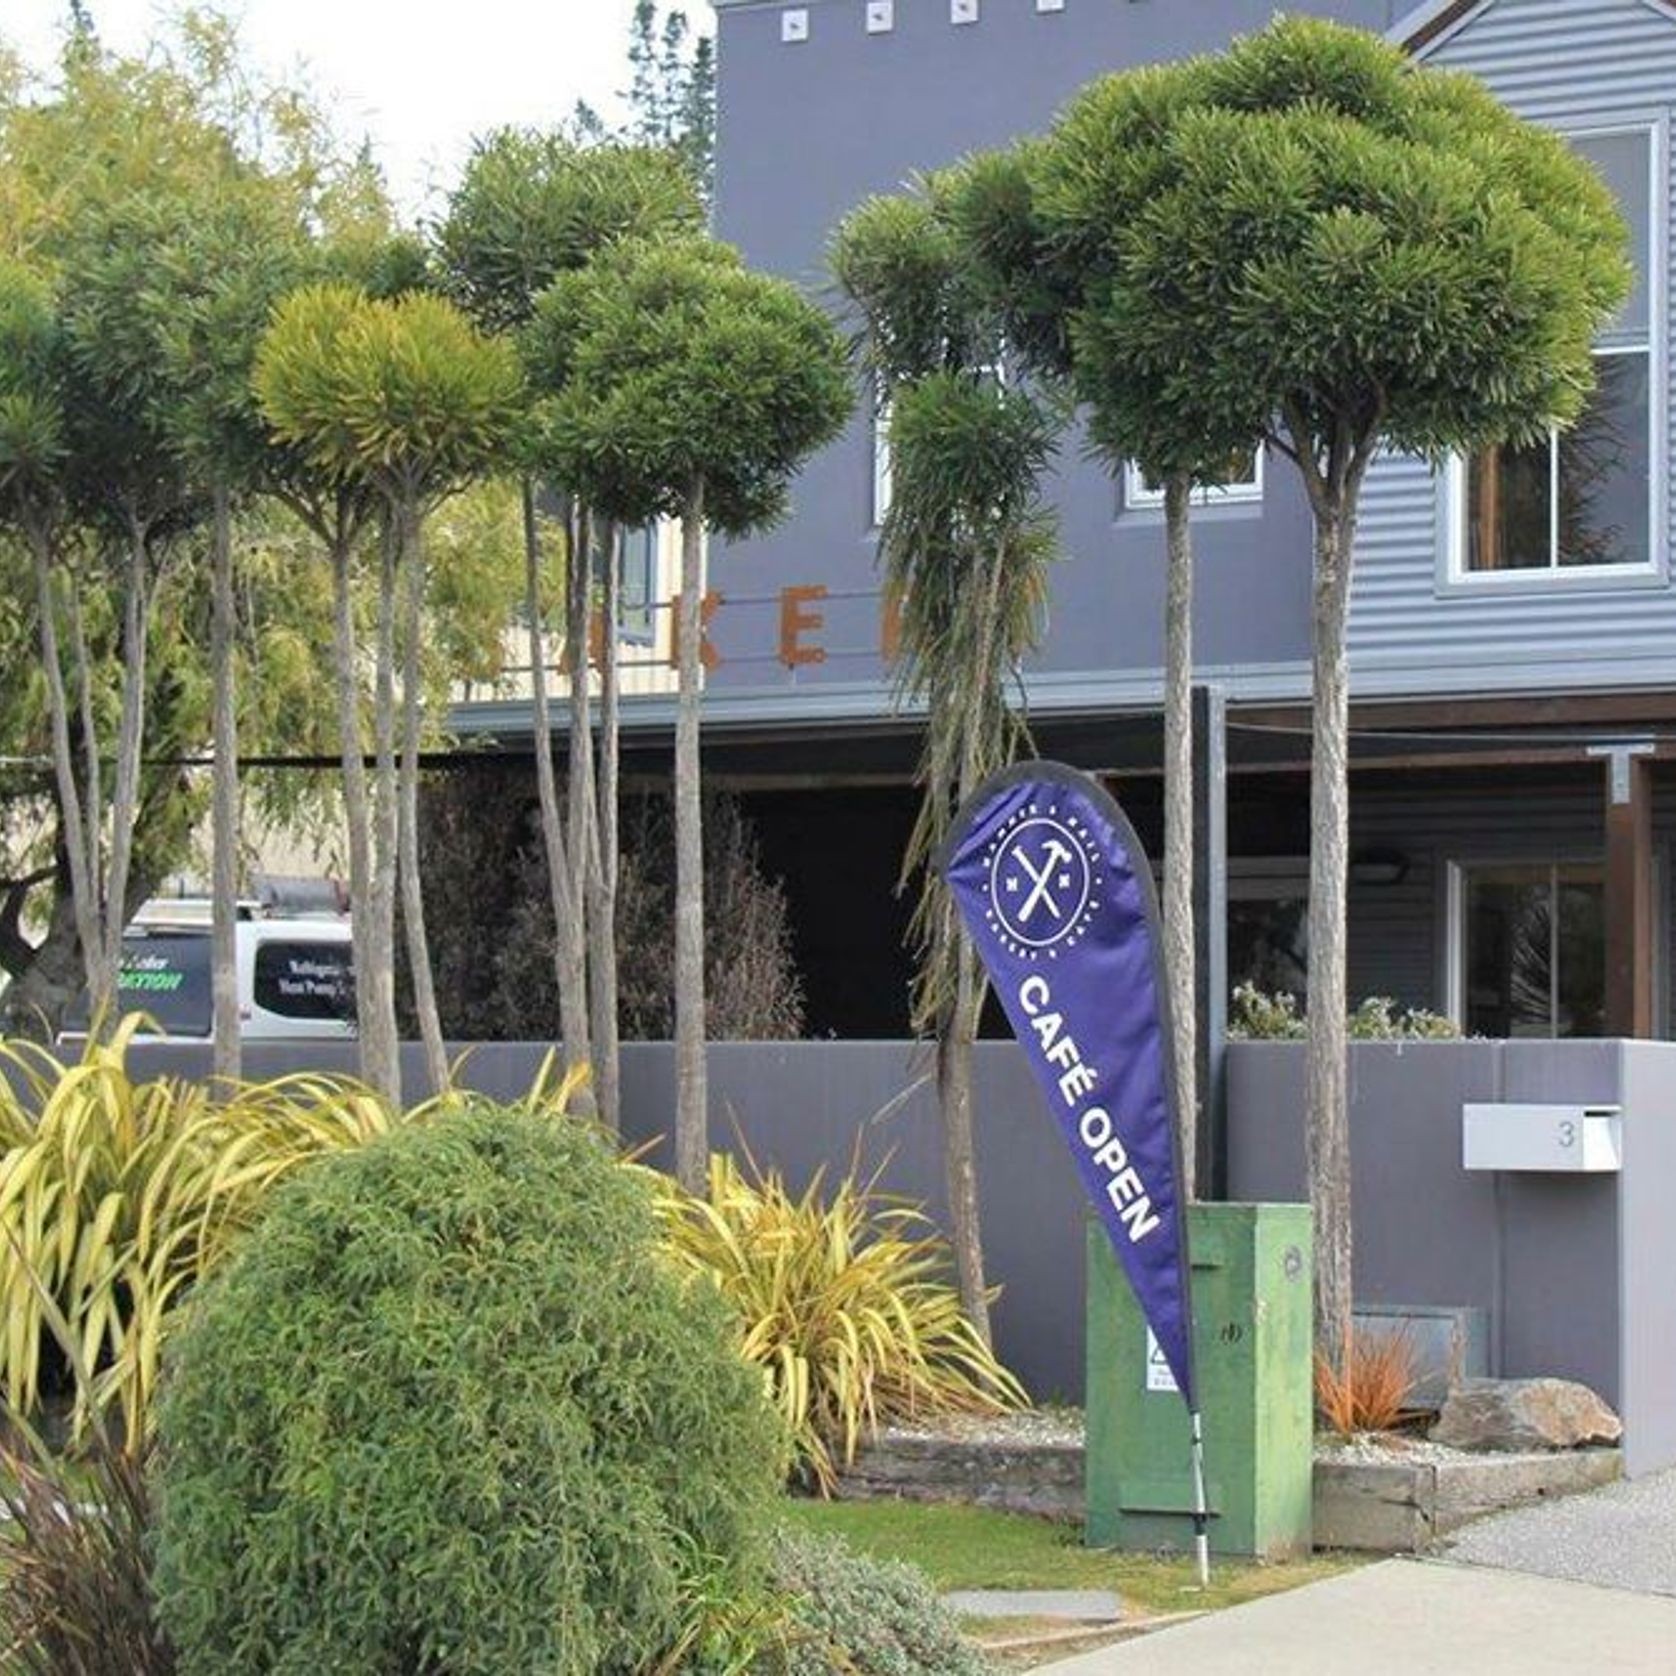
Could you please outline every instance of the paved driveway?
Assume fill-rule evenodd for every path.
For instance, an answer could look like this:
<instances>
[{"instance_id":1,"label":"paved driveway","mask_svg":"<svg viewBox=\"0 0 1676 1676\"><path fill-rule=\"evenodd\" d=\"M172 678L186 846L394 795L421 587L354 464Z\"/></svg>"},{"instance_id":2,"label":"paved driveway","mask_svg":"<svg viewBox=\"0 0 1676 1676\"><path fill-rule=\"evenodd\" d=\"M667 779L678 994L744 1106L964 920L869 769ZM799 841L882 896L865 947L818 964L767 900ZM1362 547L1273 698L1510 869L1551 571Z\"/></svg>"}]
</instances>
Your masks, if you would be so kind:
<instances>
[{"instance_id":1,"label":"paved driveway","mask_svg":"<svg viewBox=\"0 0 1676 1676\"><path fill-rule=\"evenodd\" d=\"M1443 1550L1445 1558L1471 1565L1503 1568L1545 1577L1587 1582L1614 1588L1676 1596L1676 1474L1674 1470L1550 1503L1529 1507L1476 1522L1451 1539ZM1672 1646L1671 1669L1676 1672L1676 1646Z\"/></svg>"}]
</instances>

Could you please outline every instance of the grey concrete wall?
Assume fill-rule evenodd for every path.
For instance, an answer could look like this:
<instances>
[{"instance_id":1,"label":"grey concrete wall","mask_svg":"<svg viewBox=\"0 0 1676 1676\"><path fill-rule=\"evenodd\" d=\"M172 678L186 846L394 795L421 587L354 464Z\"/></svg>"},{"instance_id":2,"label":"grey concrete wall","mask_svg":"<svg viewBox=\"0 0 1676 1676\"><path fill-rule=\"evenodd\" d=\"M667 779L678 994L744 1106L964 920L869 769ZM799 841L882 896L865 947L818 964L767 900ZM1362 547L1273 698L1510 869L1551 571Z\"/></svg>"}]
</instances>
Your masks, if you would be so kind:
<instances>
[{"instance_id":1,"label":"grey concrete wall","mask_svg":"<svg viewBox=\"0 0 1676 1676\"><path fill-rule=\"evenodd\" d=\"M1635 1475L1676 1461L1676 1226L1676 1045L1629 1042L1622 1044L1622 1081L1625 1110L1620 1239L1617 1255L1623 1310L1622 1383L1625 1403L1639 1418L1626 1439L1626 1468Z\"/></svg>"},{"instance_id":2,"label":"grey concrete wall","mask_svg":"<svg viewBox=\"0 0 1676 1676\"><path fill-rule=\"evenodd\" d=\"M1465 1171L1461 1164L1461 1106L1467 1101L1576 1099L1614 1104L1618 1099L1618 1044L1610 1042L1516 1043L1471 1041L1455 1043L1355 1044L1351 1052L1350 1105L1356 1296L1366 1304L1482 1307L1488 1314L1492 1371L1502 1375L1555 1374L1583 1380L1615 1404L1622 1398L1618 1348L1617 1178L1607 1176L1568 1178ZM1303 1052L1297 1045L1250 1043L1233 1045L1229 1056L1230 1192L1235 1199L1301 1199L1307 1196L1303 1133Z\"/></svg>"},{"instance_id":3,"label":"grey concrete wall","mask_svg":"<svg viewBox=\"0 0 1676 1676\"><path fill-rule=\"evenodd\" d=\"M798 1189L820 1169L839 1174L856 1158L865 1174L882 1167L881 1186L924 1204L939 1225L946 1225L940 1133L921 1055L905 1041L714 1044L709 1056L713 1147L751 1155L761 1166L779 1168ZM985 1244L991 1281L1003 1289L993 1314L999 1353L1038 1398L1080 1402L1083 1385L1083 1197L1071 1164L1013 1043L979 1043L975 1070L977 1142ZM667 1043L634 1043L623 1048L624 1138L633 1145L652 1143L651 1161L667 1166L674 1108L673 1052ZM527 1090L546 1049L544 1044L480 1044L462 1066L462 1083L499 1099ZM353 1071L352 1044L251 1044L245 1051L246 1076L266 1078L301 1069ZM182 1042L135 1049L137 1073L206 1076L208 1047ZM424 1087L419 1053L410 1045L403 1058L406 1087L416 1096Z\"/></svg>"},{"instance_id":4,"label":"grey concrete wall","mask_svg":"<svg viewBox=\"0 0 1676 1676\"><path fill-rule=\"evenodd\" d=\"M1610 1041L1353 1044L1350 1086L1356 1295L1365 1304L1480 1306L1491 1322L1491 1370L1507 1378L1548 1374L1583 1380L1619 1408L1626 1422L1626 1469L1636 1474L1676 1464L1676 1223L1669 1210L1676 1183L1676 1044ZM1469 1100L1620 1105L1625 1151L1621 1174L1468 1173L1461 1165L1461 1106ZM1302 1198L1306 1190L1303 1143L1303 1052L1296 1044L1243 1043L1229 1050L1231 1196L1242 1199Z\"/></svg>"},{"instance_id":5,"label":"grey concrete wall","mask_svg":"<svg viewBox=\"0 0 1676 1676\"><path fill-rule=\"evenodd\" d=\"M1557 1374L1586 1381L1625 1414L1631 1472L1676 1464L1676 1223L1676 1043L1468 1042L1353 1045L1350 1083L1357 1298L1367 1304L1481 1307L1491 1324L1491 1369L1504 1375ZM922 1059L904 1042L717 1043L710 1051L714 1144L779 1169L799 1188L818 1170L881 1169L880 1184L945 1218L939 1130ZM977 1046L977 1149L989 1275L1004 1290L994 1312L998 1349L1038 1398L1082 1399L1085 1205L1074 1171L1013 1043ZM1460 1166L1461 1105L1468 1100L1569 1101L1623 1105L1626 1167L1621 1175L1564 1176L1469 1173ZM1229 1050L1230 1196L1247 1201L1304 1199L1303 1054L1298 1044L1238 1043ZM673 1063L668 1043L624 1046L624 1134L665 1165L673 1111ZM539 1043L477 1046L464 1061L463 1083L499 1098L527 1090L546 1048ZM263 1078L298 1069L352 1070L351 1044L249 1046L246 1074ZM137 1048L133 1067L142 1074L207 1075L204 1044ZM411 1092L423 1086L417 1049L404 1062Z\"/></svg>"}]
</instances>

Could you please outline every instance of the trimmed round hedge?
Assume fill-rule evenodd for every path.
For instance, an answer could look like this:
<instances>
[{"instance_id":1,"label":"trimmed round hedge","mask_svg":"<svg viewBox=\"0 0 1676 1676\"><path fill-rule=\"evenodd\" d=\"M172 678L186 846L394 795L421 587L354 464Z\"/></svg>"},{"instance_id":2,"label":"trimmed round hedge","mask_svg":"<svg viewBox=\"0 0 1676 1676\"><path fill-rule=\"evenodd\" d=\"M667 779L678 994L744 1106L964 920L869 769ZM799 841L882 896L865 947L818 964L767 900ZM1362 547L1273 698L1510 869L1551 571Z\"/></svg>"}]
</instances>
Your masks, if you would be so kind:
<instances>
[{"instance_id":1,"label":"trimmed round hedge","mask_svg":"<svg viewBox=\"0 0 1676 1676\"><path fill-rule=\"evenodd\" d=\"M584 1127L565 1120L483 1107L410 1127L300 1174L223 1272L196 1296L169 1359L160 1413L159 1608L187 1675L497 1676L634 1672L678 1642L696 1599L750 1591L757 1580L757 1543L784 1466L783 1438L757 1375L736 1354L737 1328L719 1295L681 1280L658 1249L649 1190Z\"/></svg>"}]
</instances>

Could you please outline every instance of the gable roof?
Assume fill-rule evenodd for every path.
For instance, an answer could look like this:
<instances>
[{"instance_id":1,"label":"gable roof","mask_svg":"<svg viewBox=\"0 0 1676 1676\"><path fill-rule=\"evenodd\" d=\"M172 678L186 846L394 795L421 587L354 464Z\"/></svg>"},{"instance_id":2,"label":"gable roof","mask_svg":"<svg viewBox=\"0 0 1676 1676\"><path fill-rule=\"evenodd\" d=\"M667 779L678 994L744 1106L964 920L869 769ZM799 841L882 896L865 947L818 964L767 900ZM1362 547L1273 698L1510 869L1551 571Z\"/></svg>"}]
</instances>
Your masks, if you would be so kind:
<instances>
[{"instance_id":1,"label":"gable roof","mask_svg":"<svg viewBox=\"0 0 1676 1676\"><path fill-rule=\"evenodd\" d=\"M1426 0L1415 7L1387 32L1387 38L1415 53L1422 53L1476 11L1487 10L1494 0ZM1676 22L1676 0L1638 0L1644 5Z\"/></svg>"}]
</instances>

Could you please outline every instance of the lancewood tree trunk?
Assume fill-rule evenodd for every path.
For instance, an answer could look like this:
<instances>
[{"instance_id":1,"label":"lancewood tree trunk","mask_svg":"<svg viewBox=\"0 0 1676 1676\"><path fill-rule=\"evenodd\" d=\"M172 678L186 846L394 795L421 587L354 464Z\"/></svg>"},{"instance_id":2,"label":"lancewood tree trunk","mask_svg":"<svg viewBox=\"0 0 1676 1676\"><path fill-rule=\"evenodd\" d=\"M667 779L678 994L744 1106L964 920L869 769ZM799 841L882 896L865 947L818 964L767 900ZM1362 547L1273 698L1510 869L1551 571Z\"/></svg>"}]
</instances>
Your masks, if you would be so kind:
<instances>
[{"instance_id":1,"label":"lancewood tree trunk","mask_svg":"<svg viewBox=\"0 0 1676 1676\"><path fill-rule=\"evenodd\" d=\"M414 506L403 506L399 523L402 573L405 584L402 637L402 740L399 778L398 857L403 919L411 984L431 1092L443 1093L450 1085L449 1068L436 998L423 904L418 813L422 708L421 644L425 590L425 568L421 516Z\"/></svg>"},{"instance_id":2,"label":"lancewood tree trunk","mask_svg":"<svg viewBox=\"0 0 1676 1676\"><path fill-rule=\"evenodd\" d=\"M568 673L569 726L567 791L571 913L558 928L567 969L582 972L584 993L589 989L590 913L592 902L589 881L597 866L597 844L589 642L592 558L596 525L591 511L576 507L565 578L565 663ZM574 1106L583 1115L594 1115L599 1067L597 1045L590 1030L586 1052L590 1065L590 1085L579 1092Z\"/></svg>"},{"instance_id":3,"label":"lancewood tree trunk","mask_svg":"<svg viewBox=\"0 0 1676 1676\"><path fill-rule=\"evenodd\" d=\"M945 918L944 939L955 960L953 1004L943 1025L938 1056L938 1085L951 1237L963 1310L987 1345L991 1338L982 1238L981 1208L976 1160L972 1059L985 995L981 964L946 887L940 887ZM988 573L982 580L974 655L977 691L957 718L944 716L936 725L959 728L960 746L956 801L962 805L974 793L985 772L998 765L998 748L1004 733L1004 700L994 663L1006 552L998 542L987 555Z\"/></svg>"},{"instance_id":4,"label":"lancewood tree trunk","mask_svg":"<svg viewBox=\"0 0 1676 1676\"><path fill-rule=\"evenodd\" d=\"M526 479L523 488L526 617L528 622L535 761L542 834L554 924L554 959L565 1061L571 1066L589 1062L589 1040L586 972L572 960L573 945L566 939L565 928L577 915L571 891L572 872L562 821L555 773L540 581L540 559L533 484Z\"/></svg>"},{"instance_id":5,"label":"lancewood tree trunk","mask_svg":"<svg viewBox=\"0 0 1676 1676\"><path fill-rule=\"evenodd\" d=\"M377 1036L368 1079L399 1107L402 1093L394 977L394 918L398 833L398 810L395 741L395 626L397 614L397 532L387 516L379 533L379 593L376 616L373 725L374 759L369 895L369 969L366 975Z\"/></svg>"},{"instance_id":6,"label":"lancewood tree trunk","mask_svg":"<svg viewBox=\"0 0 1676 1676\"><path fill-rule=\"evenodd\" d=\"M676 1087L676 1175L683 1186L695 1193L704 1191L708 1160L708 1131L703 890L703 845L700 771L700 735L704 488L702 479L693 480L683 509L678 676L678 705L675 752L676 895L675 933Z\"/></svg>"},{"instance_id":7,"label":"lancewood tree trunk","mask_svg":"<svg viewBox=\"0 0 1676 1676\"><path fill-rule=\"evenodd\" d=\"M602 592L604 625L600 663L600 734L598 759L596 840L590 850L587 915L590 1000L598 1116L612 1134L620 1133L620 1071L616 916L620 847L618 796L620 772L619 705L619 622L622 528L614 524L607 534Z\"/></svg>"},{"instance_id":8,"label":"lancewood tree trunk","mask_svg":"<svg viewBox=\"0 0 1676 1676\"><path fill-rule=\"evenodd\" d=\"M236 607L234 585L230 499L225 483L214 485L211 539L212 603L211 642L212 682L212 968L213 1075L229 1085L242 1075L242 1058L236 948L239 834L239 786L235 688Z\"/></svg>"},{"instance_id":9,"label":"lancewood tree trunk","mask_svg":"<svg viewBox=\"0 0 1676 1676\"><path fill-rule=\"evenodd\" d=\"M356 980L356 1001L361 1075L371 1085L388 1090L393 1043L385 1038L370 976L378 959L371 884L371 818L369 788L362 739L358 664L353 611L352 556L348 540L339 540L331 554L334 619L333 655L340 737L340 752L350 871L351 933Z\"/></svg>"},{"instance_id":10,"label":"lancewood tree trunk","mask_svg":"<svg viewBox=\"0 0 1676 1676\"><path fill-rule=\"evenodd\" d=\"M103 979L113 995L121 954L140 789L142 745L144 733L149 621L148 552L149 532L138 519L131 526L123 593L123 684L110 814L109 860L104 888L104 920Z\"/></svg>"},{"instance_id":11,"label":"lancewood tree trunk","mask_svg":"<svg viewBox=\"0 0 1676 1676\"><path fill-rule=\"evenodd\" d=\"M29 530L29 541L35 574L42 662L46 679L54 772L69 877L72 915L93 1017L109 1011L114 999L101 958L103 944L100 930L97 869L92 866L94 833L87 824L97 818L97 810L84 811L71 740L68 699L62 671L50 539L42 528ZM88 736L82 746L91 758L97 756L98 740Z\"/></svg>"},{"instance_id":12,"label":"lancewood tree trunk","mask_svg":"<svg viewBox=\"0 0 1676 1676\"><path fill-rule=\"evenodd\" d=\"M1312 769L1306 1101L1306 1152L1316 1251L1315 1325L1317 1348L1337 1365L1349 1346L1352 1304L1352 1228L1347 1086L1348 673L1345 641L1354 521L1354 499L1328 490L1317 509L1313 601L1313 681L1314 725Z\"/></svg>"},{"instance_id":13,"label":"lancewood tree trunk","mask_svg":"<svg viewBox=\"0 0 1676 1676\"><path fill-rule=\"evenodd\" d=\"M1190 531L1191 478L1177 472L1165 480L1165 513L1167 554L1164 699L1164 804L1165 826L1163 932L1166 978L1174 1032L1173 1045L1183 1197L1194 1197L1197 1129L1195 970L1193 880L1193 750L1191 714L1193 569Z\"/></svg>"}]
</instances>

